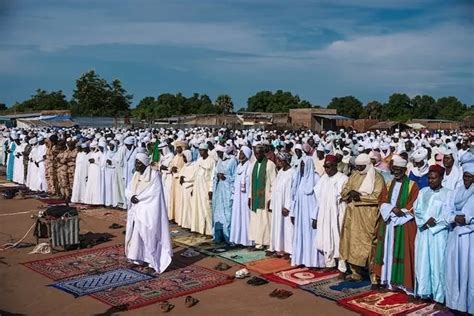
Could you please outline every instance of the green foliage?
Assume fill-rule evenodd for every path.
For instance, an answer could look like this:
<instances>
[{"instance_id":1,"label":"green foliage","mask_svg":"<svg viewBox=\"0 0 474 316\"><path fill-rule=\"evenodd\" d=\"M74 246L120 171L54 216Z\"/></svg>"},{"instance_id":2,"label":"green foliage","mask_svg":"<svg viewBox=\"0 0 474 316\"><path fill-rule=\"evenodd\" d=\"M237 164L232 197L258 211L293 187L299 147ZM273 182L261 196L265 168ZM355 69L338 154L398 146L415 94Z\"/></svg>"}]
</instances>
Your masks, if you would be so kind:
<instances>
[{"instance_id":1,"label":"green foliage","mask_svg":"<svg viewBox=\"0 0 474 316\"><path fill-rule=\"evenodd\" d=\"M231 97L228 95L220 95L216 98L215 102L215 106L218 113L229 113L233 112L233 103Z\"/></svg>"},{"instance_id":2,"label":"green foliage","mask_svg":"<svg viewBox=\"0 0 474 316\"><path fill-rule=\"evenodd\" d=\"M353 96L346 96L342 97L337 97L333 98L327 108L333 109L337 109L337 114L355 119L358 119L364 111L362 103L358 99Z\"/></svg>"},{"instance_id":3,"label":"green foliage","mask_svg":"<svg viewBox=\"0 0 474 316\"><path fill-rule=\"evenodd\" d=\"M438 111L437 118L451 120L458 120L463 118L464 114L467 110L467 107L460 102L457 98L453 96L443 97L437 100L437 105Z\"/></svg>"},{"instance_id":4,"label":"green foliage","mask_svg":"<svg viewBox=\"0 0 474 316\"><path fill-rule=\"evenodd\" d=\"M36 94L31 96L31 98L20 103L16 103L11 107L4 112L7 113L13 113L32 112L36 112L44 110L56 110L69 109L69 103L66 99L66 97L61 90L57 91L47 92L46 90L36 89Z\"/></svg>"},{"instance_id":5,"label":"green foliage","mask_svg":"<svg viewBox=\"0 0 474 316\"><path fill-rule=\"evenodd\" d=\"M370 101L363 110L362 115L361 113L361 118L374 119L380 119L382 118L383 110L383 106L380 102L376 101Z\"/></svg>"},{"instance_id":6,"label":"green foliage","mask_svg":"<svg viewBox=\"0 0 474 316\"><path fill-rule=\"evenodd\" d=\"M299 95L294 95L290 92L278 90L274 93L270 91L261 91L254 95L248 98L247 105L247 111L252 112L274 112L272 113L287 112L293 108L302 108L311 107L311 105L308 101L304 100L300 100Z\"/></svg>"},{"instance_id":7,"label":"green foliage","mask_svg":"<svg viewBox=\"0 0 474 316\"><path fill-rule=\"evenodd\" d=\"M77 115L92 116L111 116L115 117L128 115L129 111L129 107L133 98L133 95L127 95L125 90L122 86L121 82L117 79L113 80L111 86L106 80L99 77L93 69L80 77L76 82L76 88L73 94L72 106L71 107L73 114Z\"/></svg>"},{"instance_id":8,"label":"green foliage","mask_svg":"<svg viewBox=\"0 0 474 316\"><path fill-rule=\"evenodd\" d=\"M413 107L410 99L408 95L397 93L393 93L389 98L388 103L384 105L383 112L383 119L386 119L395 121L406 122L412 118L412 113Z\"/></svg>"}]
</instances>

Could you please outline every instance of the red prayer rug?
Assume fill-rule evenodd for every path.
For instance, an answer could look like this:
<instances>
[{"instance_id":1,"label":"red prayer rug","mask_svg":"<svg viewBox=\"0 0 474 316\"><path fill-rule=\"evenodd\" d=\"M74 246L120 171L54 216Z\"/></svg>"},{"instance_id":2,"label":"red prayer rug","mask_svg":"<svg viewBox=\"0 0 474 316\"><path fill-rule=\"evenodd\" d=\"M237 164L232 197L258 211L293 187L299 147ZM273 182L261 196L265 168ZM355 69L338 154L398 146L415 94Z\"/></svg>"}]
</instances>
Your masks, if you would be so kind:
<instances>
[{"instance_id":1,"label":"red prayer rug","mask_svg":"<svg viewBox=\"0 0 474 316\"><path fill-rule=\"evenodd\" d=\"M128 310L137 308L197 292L205 290L233 282L232 277L198 266L190 266L185 268L179 269L164 273L153 279L96 293L91 295L102 302L122 310Z\"/></svg>"},{"instance_id":2,"label":"red prayer rug","mask_svg":"<svg viewBox=\"0 0 474 316\"><path fill-rule=\"evenodd\" d=\"M289 259L277 258L268 258L264 259L246 263L246 268L251 271L261 274L268 274L277 272L290 269L291 267Z\"/></svg>"},{"instance_id":3,"label":"red prayer rug","mask_svg":"<svg viewBox=\"0 0 474 316\"><path fill-rule=\"evenodd\" d=\"M23 263L23 265L53 280L59 280L85 274L93 273L99 271L103 271L111 267L116 267L127 264L127 262L124 251L123 245L116 245L107 247L87 250L61 256L57 256L50 258Z\"/></svg>"},{"instance_id":4,"label":"red prayer rug","mask_svg":"<svg viewBox=\"0 0 474 316\"><path fill-rule=\"evenodd\" d=\"M313 270L306 268L296 268L292 269L263 275L267 280L278 283L287 285L296 288L299 286L335 277L339 275L339 273L337 270L327 271L323 271Z\"/></svg>"},{"instance_id":5,"label":"red prayer rug","mask_svg":"<svg viewBox=\"0 0 474 316\"><path fill-rule=\"evenodd\" d=\"M357 296L339 300L338 303L346 308L364 315L370 316L389 315L406 315L411 312L418 310L427 306L429 304L423 303L415 303L409 301L409 296L404 293L398 292L379 292L371 291Z\"/></svg>"}]
</instances>

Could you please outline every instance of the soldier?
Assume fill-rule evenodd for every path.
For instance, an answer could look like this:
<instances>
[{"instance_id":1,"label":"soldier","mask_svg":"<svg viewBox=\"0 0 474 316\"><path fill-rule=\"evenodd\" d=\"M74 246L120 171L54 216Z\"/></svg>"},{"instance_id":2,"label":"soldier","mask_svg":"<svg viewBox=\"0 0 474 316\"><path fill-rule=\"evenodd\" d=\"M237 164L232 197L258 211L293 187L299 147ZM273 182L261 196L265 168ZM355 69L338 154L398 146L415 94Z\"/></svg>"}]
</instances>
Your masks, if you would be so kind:
<instances>
[{"instance_id":1,"label":"soldier","mask_svg":"<svg viewBox=\"0 0 474 316\"><path fill-rule=\"evenodd\" d=\"M59 193L58 187L57 170L57 162L56 158L59 152L57 147L58 139L57 135L54 134L49 137L47 145L48 147L46 155L45 164L46 178L48 189L48 193L55 195Z\"/></svg>"},{"instance_id":2,"label":"soldier","mask_svg":"<svg viewBox=\"0 0 474 316\"><path fill-rule=\"evenodd\" d=\"M76 158L78 150L74 141L70 140L67 143L67 151L66 149L67 157L67 165L68 187L68 193L67 197L70 198L71 196L74 179L75 168L76 162Z\"/></svg>"},{"instance_id":3,"label":"soldier","mask_svg":"<svg viewBox=\"0 0 474 316\"><path fill-rule=\"evenodd\" d=\"M68 153L66 149L65 141L61 139L58 143L56 147L58 151L58 153L55 158L57 165L57 176L59 187L59 193L61 197L65 199L69 197L68 182L68 163L67 165L68 157Z\"/></svg>"}]
</instances>

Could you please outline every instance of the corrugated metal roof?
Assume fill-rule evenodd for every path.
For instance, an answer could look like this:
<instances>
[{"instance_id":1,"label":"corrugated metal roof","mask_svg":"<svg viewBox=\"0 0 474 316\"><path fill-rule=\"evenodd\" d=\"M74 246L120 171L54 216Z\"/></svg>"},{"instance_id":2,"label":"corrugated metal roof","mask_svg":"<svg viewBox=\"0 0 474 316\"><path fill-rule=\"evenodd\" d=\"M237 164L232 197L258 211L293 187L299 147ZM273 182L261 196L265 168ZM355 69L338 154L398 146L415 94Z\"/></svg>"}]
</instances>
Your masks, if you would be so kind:
<instances>
[{"instance_id":1,"label":"corrugated metal roof","mask_svg":"<svg viewBox=\"0 0 474 316\"><path fill-rule=\"evenodd\" d=\"M338 115L315 114L312 115L315 116L321 117L326 119L337 120L350 120L352 119L344 116Z\"/></svg>"}]
</instances>

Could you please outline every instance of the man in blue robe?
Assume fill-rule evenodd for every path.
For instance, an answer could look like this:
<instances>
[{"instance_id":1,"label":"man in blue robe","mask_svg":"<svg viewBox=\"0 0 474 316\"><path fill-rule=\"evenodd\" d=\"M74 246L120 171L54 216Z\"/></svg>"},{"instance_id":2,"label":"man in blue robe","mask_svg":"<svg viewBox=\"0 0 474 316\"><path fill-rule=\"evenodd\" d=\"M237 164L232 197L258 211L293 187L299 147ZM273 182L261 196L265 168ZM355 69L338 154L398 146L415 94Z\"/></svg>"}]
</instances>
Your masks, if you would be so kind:
<instances>
[{"instance_id":1,"label":"man in blue robe","mask_svg":"<svg viewBox=\"0 0 474 316\"><path fill-rule=\"evenodd\" d=\"M474 314L474 212L474 154L470 152L466 152L461 158L463 173L463 185L457 188L454 194L454 208L448 220L452 228L449 233L446 257L446 305L450 308L462 312L466 312L470 314Z\"/></svg>"},{"instance_id":2,"label":"man in blue robe","mask_svg":"<svg viewBox=\"0 0 474 316\"><path fill-rule=\"evenodd\" d=\"M428 178L429 186L420 190L414 209L415 219L418 229L415 241L415 296L425 299L429 299L442 304L445 298L445 256L448 233L448 217L451 207L452 191L443 187L441 183L444 175L444 168L438 165L433 165L429 167Z\"/></svg>"},{"instance_id":3,"label":"man in blue robe","mask_svg":"<svg viewBox=\"0 0 474 316\"><path fill-rule=\"evenodd\" d=\"M8 155L7 160L6 177L8 181L13 181L14 164L16 147L19 145L19 137L17 133L16 132L12 132L10 136L10 144L7 153Z\"/></svg>"},{"instance_id":4,"label":"man in blue robe","mask_svg":"<svg viewBox=\"0 0 474 316\"><path fill-rule=\"evenodd\" d=\"M225 147L219 144L216 147L216 151L219 159L216 166L213 181L212 212L213 210L213 234L215 242L224 242L229 243L230 239L233 191L234 187L235 174L237 167L237 161L232 154L233 150L233 146L229 146Z\"/></svg>"},{"instance_id":5,"label":"man in blue robe","mask_svg":"<svg viewBox=\"0 0 474 316\"><path fill-rule=\"evenodd\" d=\"M428 167L429 169L428 160L428 149L421 147L416 150L416 151L412 153L411 158L413 161L413 168L410 172L409 179L415 182L420 189L424 188L428 186Z\"/></svg>"}]
</instances>

